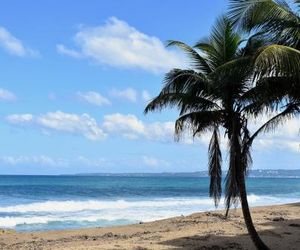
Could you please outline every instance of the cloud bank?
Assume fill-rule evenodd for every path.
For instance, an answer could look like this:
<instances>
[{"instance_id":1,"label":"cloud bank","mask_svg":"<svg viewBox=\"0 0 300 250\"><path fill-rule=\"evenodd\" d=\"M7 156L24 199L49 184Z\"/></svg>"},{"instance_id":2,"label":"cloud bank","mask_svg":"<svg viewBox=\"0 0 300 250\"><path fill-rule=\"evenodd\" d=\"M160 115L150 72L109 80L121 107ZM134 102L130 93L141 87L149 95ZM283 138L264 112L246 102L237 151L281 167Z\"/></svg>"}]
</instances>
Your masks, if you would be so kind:
<instances>
[{"instance_id":1,"label":"cloud bank","mask_svg":"<svg viewBox=\"0 0 300 250\"><path fill-rule=\"evenodd\" d=\"M57 44L56 48L58 53L75 58L88 58L102 65L106 65L121 68L131 68L140 69L156 73L164 72L176 67L184 67L184 57L175 50L166 49L162 41L158 38L154 36L150 36L141 32L127 23L115 17L110 17L104 25L93 27L84 26L75 34L74 41L77 49L71 49L62 44Z\"/></svg>"},{"instance_id":2,"label":"cloud bank","mask_svg":"<svg viewBox=\"0 0 300 250\"><path fill-rule=\"evenodd\" d=\"M61 111L54 112L50 112L42 115L36 116L29 114L13 114L6 117L6 121L14 125L29 126L43 130L47 132L55 131L68 133L77 135L81 135L90 140L100 140L105 139L106 135L97 123L96 120L87 114L83 114L79 115L75 114L65 113Z\"/></svg>"},{"instance_id":3,"label":"cloud bank","mask_svg":"<svg viewBox=\"0 0 300 250\"><path fill-rule=\"evenodd\" d=\"M105 115L101 123L97 122L94 118L87 114L75 114L65 113L61 111L57 111L35 116L31 114L15 114L9 115L5 118L8 123L16 126L36 128L43 131L50 132L55 131L78 135L80 135L90 140L102 140L108 136L120 136L129 140L143 140L167 143L174 143L174 122L169 121L165 122L147 122L143 121L133 114L126 114L116 113ZM254 142L254 150L279 149L286 149L300 154L300 144L299 135L300 119L292 119L287 121L284 125L277 128L275 133L268 133L260 135ZM183 144L200 144L207 147L209 143L211 135L209 132L203 134L199 137L193 139L190 133L186 131L180 141ZM221 139L221 147L225 150L228 145L228 140L222 136ZM260 125L253 123L250 128L253 133ZM262 124L262 121L268 119L263 117L259 124Z\"/></svg>"}]
</instances>

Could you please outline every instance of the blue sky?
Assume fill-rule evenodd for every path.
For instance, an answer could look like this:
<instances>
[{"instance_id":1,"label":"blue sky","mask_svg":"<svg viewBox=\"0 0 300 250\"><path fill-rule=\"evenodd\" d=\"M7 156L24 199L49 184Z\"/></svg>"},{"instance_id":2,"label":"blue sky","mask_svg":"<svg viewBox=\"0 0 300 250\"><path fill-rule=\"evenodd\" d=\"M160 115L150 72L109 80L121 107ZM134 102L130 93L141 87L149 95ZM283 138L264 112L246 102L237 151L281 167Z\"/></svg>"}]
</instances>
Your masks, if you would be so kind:
<instances>
[{"instance_id":1,"label":"blue sky","mask_svg":"<svg viewBox=\"0 0 300 250\"><path fill-rule=\"evenodd\" d=\"M180 40L190 44L207 35L216 17L226 10L226 0L202 1L190 0L180 1L166 0L162 1L118 0L88 1L54 0L32 1L5 0L0 2L1 14L0 19L0 106L0 174L50 174L92 172L139 172L190 171L205 170L207 163L207 145L209 134L193 142L188 135L179 143L173 141L173 123L176 117L176 110L169 110L144 116L143 110L148 100L159 92L164 74L173 67L186 67L186 58L177 50L165 48L164 44L170 39ZM275 134L270 134L260 138L255 145L253 168L299 168L299 120L288 123Z\"/></svg>"}]
</instances>

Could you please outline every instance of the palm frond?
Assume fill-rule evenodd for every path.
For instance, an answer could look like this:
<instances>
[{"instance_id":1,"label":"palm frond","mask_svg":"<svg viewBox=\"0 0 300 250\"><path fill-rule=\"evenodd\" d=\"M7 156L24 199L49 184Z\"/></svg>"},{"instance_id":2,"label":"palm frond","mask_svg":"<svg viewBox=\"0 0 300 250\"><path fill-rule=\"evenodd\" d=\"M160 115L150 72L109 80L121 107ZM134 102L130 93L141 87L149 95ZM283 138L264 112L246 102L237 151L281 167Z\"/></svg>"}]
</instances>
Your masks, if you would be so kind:
<instances>
[{"instance_id":1,"label":"palm frond","mask_svg":"<svg viewBox=\"0 0 300 250\"><path fill-rule=\"evenodd\" d=\"M284 76L270 76L268 77L264 77L260 79L256 82L256 85L243 94L240 99L244 103L244 107L243 111L249 116L253 116L255 117L259 115L263 112L274 112L284 105L294 100L300 99L300 84L297 80L292 77Z\"/></svg>"},{"instance_id":2,"label":"palm frond","mask_svg":"<svg viewBox=\"0 0 300 250\"><path fill-rule=\"evenodd\" d=\"M236 53L240 44L241 38L237 32L235 32L232 24L230 20L224 16L220 16L222 17L218 18L216 23L213 27L210 36L204 41L202 40L195 44L195 48L200 49L201 52L204 53L211 66L215 68L232 59L236 56Z\"/></svg>"},{"instance_id":3,"label":"palm frond","mask_svg":"<svg viewBox=\"0 0 300 250\"><path fill-rule=\"evenodd\" d=\"M252 74L253 66L254 62L252 57L248 56L249 57L243 56L245 57L239 57L235 59L229 61L216 68L214 72L211 74L211 78L220 84L216 85L223 91L222 86L226 88L231 91L235 92L238 94L233 93L236 98L245 91L244 87L246 87L249 82L252 78ZM228 83L230 84L228 87Z\"/></svg>"},{"instance_id":4,"label":"palm frond","mask_svg":"<svg viewBox=\"0 0 300 250\"><path fill-rule=\"evenodd\" d=\"M265 47L258 51L255 60L255 76L259 78L266 76L292 76L300 80L300 51L296 49L286 46L274 44L269 46Z\"/></svg>"},{"instance_id":5,"label":"palm frond","mask_svg":"<svg viewBox=\"0 0 300 250\"><path fill-rule=\"evenodd\" d=\"M227 174L225 180L225 199L226 215L227 215L229 210L232 205L236 205L238 203L239 193L239 188L238 184L239 182L239 178L238 171L242 171L238 168L241 168L241 147L239 139L239 137L237 134L236 128L234 128L230 139L229 140L229 158L230 156L229 162L229 166Z\"/></svg>"},{"instance_id":6,"label":"palm frond","mask_svg":"<svg viewBox=\"0 0 300 250\"><path fill-rule=\"evenodd\" d=\"M294 0L294 4L298 7L298 12L300 12L300 0Z\"/></svg>"},{"instance_id":7,"label":"palm frond","mask_svg":"<svg viewBox=\"0 0 300 250\"><path fill-rule=\"evenodd\" d=\"M250 31L254 28L257 28L269 24L274 23L274 21L283 20L297 20L297 18L290 8L288 4L284 1L262 0L230 0L229 6L229 16L231 20L241 28L246 31Z\"/></svg>"},{"instance_id":8,"label":"palm frond","mask_svg":"<svg viewBox=\"0 0 300 250\"><path fill-rule=\"evenodd\" d=\"M193 91L197 96L200 92L206 91L207 89L207 83L208 81L206 76L198 72L192 71L194 70L188 70L174 69L167 73L164 79L164 85L161 91L161 93L184 93L189 91Z\"/></svg>"},{"instance_id":9,"label":"palm frond","mask_svg":"<svg viewBox=\"0 0 300 250\"><path fill-rule=\"evenodd\" d=\"M300 22L300 18L297 13L293 12L292 8L288 5L286 1L280 0L275 1L271 0L231 0L230 5L229 16L233 21L239 28L248 32L255 30L259 30L265 32L273 42L283 44L297 48L300 46L299 40L300 30L299 26Z\"/></svg>"},{"instance_id":10,"label":"palm frond","mask_svg":"<svg viewBox=\"0 0 300 250\"><path fill-rule=\"evenodd\" d=\"M249 172L249 168L252 164L251 149L251 145L247 144L251 137L247 125L247 121L246 123L243 127L243 137L242 141L241 160L241 171L247 175Z\"/></svg>"},{"instance_id":11,"label":"palm frond","mask_svg":"<svg viewBox=\"0 0 300 250\"><path fill-rule=\"evenodd\" d=\"M193 112L186 114L183 115L178 118L175 123L175 131L176 139L179 140L185 130L191 131L194 137L203 133L207 131L213 131L213 129L217 126L221 125L223 120L223 111L221 110L218 110L214 111L205 111Z\"/></svg>"},{"instance_id":12,"label":"palm frond","mask_svg":"<svg viewBox=\"0 0 300 250\"><path fill-rule=\"evenodd\" d=\"M246 39L246 43L245 46L240 49L240 56L251 56L255 55L258 49L262 47L264 47L270 44L270 42L263 32L258 32L250 36Z\"/></svg>"},{"instance_id":13,"label":"palm frond","mask_svg":"<svg viewBox=\"0 0 300 250\"><path fill-rule=\"evenodd\" d=\"M194 47L200 50L205 56L212 69L213 72L215 68L220 65L220 56L219 51L217 51L215 47L209 42L211 41L206 42L201 40L199 41L198 41Z\"/></svg>"},{"instance_id":14,"label":"palm frond","mask_svg":"<svg viewBox=\"0 0 300 250\"><path fill-rule=\"evenodd\" d=\"M176 46L183 50L183 51L187 53L187 54L191 60L191 66L196 69L199 70L204 73L208 74L212 71L208 63L205 58L202 57L195 49L184 43L179 41L171 40L169 42L168 40L167 46Z\"/></svg>"},{"instance_id":15,"label":"palm frond","mask_svg":"<svg viewBox=\"0 0 300 250\"><path fill-rule=\"evenodd\" d=\"M230 0L229 3L229 14L228 12L229 17L233 22L236 25L242 30L251 31L255 26L259 25L263 22L264 18L266 18L271 15L271 11L275 5L272 0Z\"/></svg>"},{"instance_id":16,"label":"palm frond","mask_svg":"<svg viewBox=\"0 0 300 250\"><path fill-rule=\"evenodd\" d=\"M273 117L266 122L258 129L253 134L250 138L249 138L247 143L249 147L251 146L254 140L259 134L263 132L267 132L271 130L274 130L277 126L281 125L287 120L297 116L300 114L300 102L298 99L299 102L293 103L288 105L284 110Z\"/></svg>"},{"instance_id":17,"label":"palm frond","mask_svg":"<svg viewBox=\"0 0 300 250\"><path fill-rule=\"evenodd\" d=\"M217 127L215 127L210 141L208 150L209 160L208 164L210 180L209 194L214 200L215 206L217 207L219 203L221 197L222 189L221 181L222 179L222 172L221 168L222 162L222 158L219 141L219 132Z\"/></svg>"},{"instance_id":18,"label":"palm frond","mask_svg":"<svg viewBox=\"0 0 300 250\"><path fill-rule=\"evenodd\" d=\"M160 111L164 108L169 107L171 108L176 107L180 110L180 114L183 114L188 112L199 111L211 110L218 109L220 108L217 103L216 103L208 98L197 96L192 93L160 93L157 97L152 100L146 107L144 112L147 113L151 111L159 110Z\"/></svg>"},{"instance_id":19,"label":"palm frond","mask_svg":"<svg viewBox=\"0 0 300 250\"><path fill-rule=\"evenodd\" d=\"M213 27L211 37L210 35L210 40L211 42L219 53L221 55L222 63L226 62L234 58L241 39L238 33L235 32L232 24L229 19L223 16L217 20L217 24Z\"/></svg>"},{"instance_id":20,"label":"palm frond","mask_svg":"<svg viewBox=\"0 0 300 250\"><path fill-rule=\"evenodd\" d=\"M206 78L201 74L191 70L185 70L175 69L167 73L164 81L164 85L159 95L150 102L145 109L145 113L152 111L159 110L159 111L166 107L172 107L177 106L180 111L180 115L189 112L195 111L221 109L216 102L216 98L211 91L211 88Z\"/></svg>"}]
</instances>

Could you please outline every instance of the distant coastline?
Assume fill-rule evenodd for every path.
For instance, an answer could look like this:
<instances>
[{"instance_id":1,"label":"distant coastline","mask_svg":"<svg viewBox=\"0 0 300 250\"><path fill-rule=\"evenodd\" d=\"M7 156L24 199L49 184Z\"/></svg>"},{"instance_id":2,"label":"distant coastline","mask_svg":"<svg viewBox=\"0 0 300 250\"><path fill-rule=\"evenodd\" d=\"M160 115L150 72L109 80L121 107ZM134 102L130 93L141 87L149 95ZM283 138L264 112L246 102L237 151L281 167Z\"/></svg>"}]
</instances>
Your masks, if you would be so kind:
<instances>
[{"instance_id":1,"label":"distant coastline","mask_svg":"<svg viewBox=\"0 0 300 250\"><path fill-rule=\"evenodd\" d=\"M91 173L85 173L63 174L0 174L0 176L91 176L124 177L208 177L208 171L204 170L203 171L187 172L156 172L152 173L146 172L145 173L141 172L135 172L129 173L131 172L109 173L110 172L104 173L99 172ZM253 170L250 170L248 174L248 178L300 178L300 169L257 169ZM225 177L227 173L225 170L223 173L223 177Z\"/></svg>"},{"instance_id":2,"label":"distant coastline","mask_svg":"<svg viewBox=\"0 0 300 250\"><path fill-rule=\"evenodd\" d=\"M170 176L177 177L208 177L208 171L199 171L195 172L173 172L151 173L82 173L67 175L61 175L64 176L112 176L123 177L121 176L128 177L166 177ZM271 169L258 169L256 170L250 170L249 173L248 177L253 178L300 178L300 169L292 170L279 169L275 170ZM227 172L223 172L223 176L226 176Z\"/></svg>"}]
</instances>

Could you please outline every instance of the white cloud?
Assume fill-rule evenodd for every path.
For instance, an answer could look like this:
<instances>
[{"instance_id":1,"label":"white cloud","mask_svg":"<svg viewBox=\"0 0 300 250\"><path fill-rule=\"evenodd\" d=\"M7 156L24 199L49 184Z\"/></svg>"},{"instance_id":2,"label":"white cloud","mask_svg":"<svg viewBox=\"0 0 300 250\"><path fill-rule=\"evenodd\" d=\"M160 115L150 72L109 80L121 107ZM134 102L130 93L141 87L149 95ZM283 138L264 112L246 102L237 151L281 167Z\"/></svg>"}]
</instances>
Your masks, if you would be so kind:
<instances>
[{"instance_id":1,"label":"white cloud","mask_svg":"<svg viewBox=\"0 0 300 250\"><path fill-rule=\"evenodd\" d=\"M15 101L17 99L16 95L8 90L0 88L0 100L7 101Z\"/></svg>"},{"instance_id":2,"label":"white cloud","mask_svg":"<svg viewBox=\"0 0 300 250\"><path fill-rule=\"evenodd\" d=\"M77 94L76 94L79 99L84 101L90 104L92 104L98 106L109 105L110 103L110 101L106 98L104 97L99 93L93 91L90 91L86 92L77 92Z\"/></svg>"},{"instance_id":3,"label":"white cloud","mask_svg":"<svg viewBox=\"0 0 300 250\"><path fill-rule=\"evenodd\" d=\"M171 165L169 161L146 155L125 157L118 158L114 157L110 159L101 157L97 158L91 158L81 155L77 157L65 157L63 158L59 157L55 157L44 155L18 155L16 156L0 156L0 164L10 166L28 166L51 167L80 167L95 168L110 167L118 165L123 164L130 166L136 167L137 164L152 167L167 167Z\"/></svg>"},{"instance_id":4,"label":"white cloud","mask_svg":"<svg viewBox=\"0 0 300 250\"><path fill-rule=\"evenodd\" d=\"M31 114L11 114L13 115L9 115L6 117L6 121L7 121L12 124L21 125L26 125L30 124L33 120L33 115Z\"/></svg>"},{"instance_id":5,"label":"white cloud","mask_svg":"<svg viewBox=\"0 0 300 250\"><path fill-rule=\"evenodd\" d=\"M5 120L11 124L19 126L28 126L32 128L37 128L49 134L52 131L59 131L74 134L81 135L91 140L100 140L104 138L109 134L116 134L128 139L133 139L142 138L154 141L167 142L174 141L174 122L160 122L146 123L139 119L134 115L131 114L125 115L118 113L107 115L104 116L102 127L96 121L96 120L87 114L80 115L76 114L65 113L61 111L56 111L36 116L29 114L14 114L6 116ZM183 140L184 143L190 143L189 141Z\"/></svg>"},{"instance_id":6,"label":"white cloud","mask_svg":"<svg viewBox=\"0 0 300 250\"><path fill-rule=\"evenodd\" d=\"M300 134L300 119L294 118L295 119L291 119L285 122L283 125L279 126L277 134L280 136L293 137L294 137Z\"/></svg>"},{"instance_id":7,"label":"white cloud","mask_svg":"<svg viewBox=\"0 0 300 250\"><path fill-rule=\"evenodd\" d=\"M142 158L145 165L152 166L157 166L159 165L159 161L155 158L147 156L143 156Z\"/></svg>"},{"instance_id":8,"label":"white cloud","mask_svg":"<svg viewBox=\"0 0 300 250\"><path fill-rule=\"evenodd\" d=\"M43 155L39 156L2 156L0 157L0 161L2 164L13 165L18 165L25 164L23 165L29 164L33 164L45 166L65 166L69 164L64 160L62 159L54 159L50 157Z\"/></svg>"},{"instance_id":9,"label":"white cloud","mask_svg":"<svg viewBox=\"0 0 300 250\"><path fill-rule=\"evenodd\" d=\"M145 133L145 137L151 140L167 142L170 141L174 141L174 129L175 127L174 122L155 122L146 125ZM182 142L186 143L185 142L184 139Z\"/></svg>"},{"instance_id":10,"label":"white cloud","mask_svg":"<svg viewBox=\"0 0 300 250\"><path fill-rule=\"evenodd\" d=\"M37 56L39 55L38 51L33 50L24 46L22 42L15 37L7 30L3 27L0 26L0 46L6 51L12 55L23 57L26 56Z\"/></svg>"},{"instance_id":11,"label":"white cloud","mask_svg":"<svg viewBox=\"0 0 300 250\"><path fill-rule=\"evenodd\" d=\"M265 133L262 132L259 136L257 136L253 142L253 151L259 151L263 150L284 149L289 150L293 152L300 153L300 136L299 132L300 126L300 120L295 118L286 121L282 124L277 127L274 131L270 131ZM250 134L255 133L257 129L274 116L274 113L267 115L262 115L255 119L249 120L249 126ZM204 145L208 145L211 137L211 133L205 133L200 136L202 137L196 138ZM227 137L221 136L221 147L224 151L228 149L228 141ZM224 130L221 130L221 133L224 133Z\"/></svg>"},{"instance_id":12,"label":"white cloud","mask_svg":"<svg viewBox=\"0 0 300 250\"><path fill-rule=\"evenodd\" d=\"M131 139L135 139L144 134L145 128L145 126L142 121L141 121L134 115L130 115L132 114L125 115L118 113L114 114L104 116L103 128L107 131L110 132L116 132L127 138Z\"/></svg>"},{"instance_id":13,"label":"white cloud","mask_svg":"<svg viewBox=\"0 0 300 250\"><path fill-rule=\"evenodd\" d=\"M104 25L93 27L82 27L80 31L76 34L74 40L79 49L78 51L66 48L64 45L59 44L57 47L58 52L76 58L83 57L90 58L100 64L123 68L136 68L154 72L163 72L175 67L183 67L183 56L176 51L166 49L164 45L159 38L145 34L139 31L125 22L114 17L110 17Z\"/></svg>"},{"instance_id":14,"label":"white cloud","mask_svg":"<svg viewBox=\"0 0 300 250\"><path fill-rule=\"evenodd\" d=\"M100 167L105 166L111 164L104 158L95 158L97 159L88 158L84 156L79 156L71 159L69 158L54 158L49 156L43 155L40 155L36 156L0 156L0 163L6 165L10 165L14 166L21 165L36 165L40 166L59 167L77 166L94 167Z\"/></svg>"},{"instance_id":15,"label":"white cloud","mask_svg":"<svg viewBox=\"0 0 300 250\"><path fill-rule=\"evenodd\" d=\"M256 151L267 150L280 149L284 149L289 150L293 152L300 153L300 136L299 132L300 126L300 119L292 119L287 121L286 121L281 125L277 127L274 131L270 131L265 133L261 133L258 137L256 137L253 143L253 150ZM249 121L249 126L250 134L252 134L264 123L274 116L273 114L269 116L261 116L257 119ZM211 133L208 132L203 134L195 140L208 147L211 137ZM222 150L228 150L228 141L227 136L223 136L224 131L222 128L220 138L221 142L221 146ZM191 135L187 134L184 134L185 138L184 139L186 144L188 144L193 142Z\"/></svg>"},{"instance_id":16,"label":"white cloud","mask_svg":"<svg viewBox=\"0 0 300 250\"><path fill-rule=\"evenodd\" d=\"M116 113L104 116L103 128L107 133L114 134L118 134L128 139L146 139L151 141L168 142L174 142L174 122L158 122L146 123L136 117L135 115L131 114L123 115L125 114ZM294 119L286 122L284 126L277 128L274 133L267 133L262 135L255 139L253 149L264 150L275 148L286 149L296 152L300 152L300 144L299 133L300 123L299 119ZM184 144L200 144L207 147L211 138L211 133L209 132L203 134L199 137L193 139L189 131L185 131L182 136L180 142ZM221 136L221 148L225 151L228 147L228 141L226 137ZM251 126L251 131L254 132L258 125Z\"/></svg>"},{"instance_id":17,"label":"white cloud","mask_svg":"<svg viewBox=\"0 0 300 250\"><path fill-rule=\"evenodd\" d=\"M154 122L148 124L140 120L134 115L130 114L125 115L118 113L113 114L104 116L103 129L110 133L116 133L128 139L132 139L143 138L150 140L156 141L167 142L174 141L174 122Z\"/></svg>"},{"instance_id":18,"label":"white cloud","mask_svg":"<svg viewBox=\"0 0 300 250\"><path fill-rule=\"evenodd\" d=\"M255 145L254 150L257 146L260 149L270 149L274 148L285 149L291 150L291 151L300 153L300 118L294 118L285 121L284 123L277 126L275 130L266 133L262 133L256 138L254 142ZM267 121L276 114L272 113L272 114L261 116L252 123L250 127L252 132L256 131L261 125Z\"/></svg>"},{"instance_id":19,"label":"white cloud","mask_svg":"<svg viewBox=\"0 0 300 250\"><path fill-rule=\"evenodd\" d=\"M56 44L56 49L59 54L65 55L75 58L82 58L82 54L74 50L66 48L64 45L60 44L58 44L57 46Z\"/></svg>"},{"instance_id":20,"label":"white cloud","mask_svg":"<svg viewBox=\"0 0 300 250\"><path fill-rule=\"evenodd\" d=\"M118 97L129 101L134 103L135 101L136 103L137 97L137 91L135 89L131 88L125 88L127 89L120 90L114 89L111 91L111 95L115 97Z\"/></svg>"},{"instance_id":21,"label":"white cloud","mask_svg":"<svg viewBox=\"0 0 300 250\"><path fill-rule=\"evenodd\" d=\"M96 120L87 114L78 115L76 114L65 113L61 111L57 111L55 112L51 112L41 115L35 117L30 114L15 114L7 116L6 119L9 123L16 125L27 125L34 126L43 130L50 131L60 131L83 136L91 140L101 140L106 137L106 135L97 123Z\"/></svg>"},{"instance_id":22,"label":"white cloud","mask_svg":"<svg viewBox=\"0 0 300 250\"><path fill-rule=\"evenodd\" d=\"M116 113L103 116L103 122L100 126L95 119L87 114L81 114L83 115L65 113L60 111L46 113L46 114L35 116L31 114L14 114L6 116L6 121L13 125L26 126L40 129L42 132L51 133L51 131L59 131L83 136L88 139L93 140L100 140L104 138L108 135L114 135L121 136L130 140L138 139L170 143L174 142L174 122L154 122L148 123L141 120L136 116L132 114L124 114ZM262 135L255 139L253 150L265 150L277 148L280 149L285 149L300 153L300 144L299 135L300 119L293 119L286 122L284 125L277 128L274 133L267 133ZM198 137L193 139L190 133L186 131L180 141L182 144L201 144L207 147L211 137L211 133L205 133ZM221 136L221 145L222 149L227 149L228 143L227 139ZM259 127L259 124L249 126L252 133Z\"/></svg>"},{"instance_id":23,"label":"white cloud","mask_svg":"<svg viewBox=\"0 0 300 250\"><path fill-rule=\"evenodd\" d=\"M81 165L89 167L101 167L108 164L107 160L104 158L90 159L86 157L82 156L79 156L76 161L77 161L77 165L79 163Z\"/></svg>"},{"instance_id":24,"label":"white cloud","mask_svg":"<svg viewBox=\"0 0 300 250\"><path fill-rule=\"evenodd\" d=\"M146 102L150 101L152 98L148 91L147 90L143 90L142 93L142 99Z\"/></svg>"},{"instance_id":25,"label":"white cloud","mask_svg":"<svg viewBox=\"0 0 300 250\"><path fill-rule=\"evenodd\" d=\"M38 124L45 128L50 129L82 135L87 138L91 140L99 140L104 138L105 134L102 130L98 125L96 120L87 114L83 114L81 115L65 113L60 111L50 112L37 118L37 124Z\"/></svg>"},{"instance_id":26,"label":"white cloud","mask_svg":"<svg viewBox=\"0 0 300 250\"><path fill-rule=\"evenodd\" d=\"M131 140L140 138L145 139L152 141L167 142L175 142L174 138L175 126L174 122L170 121L166 122L156 122L148 123L144 122L136 117L135 115L131 114L123 115L125 114L116 113L115 114L105 115L104 117L104 121L102 125L103 129L108 133L113 134L118 134L126 138ZM180 140L181 143L186 144L192 144L195 142L200 142L201 144L208 145L207 139L209 135L208 133L205 137L206 138L202 137L194 140L190 134L186 131Z\"/></svg>"},{"instance_id":27,"label":"white cloud","mask_svg":"<svg viewBox=\"0 0 300 250\"><path fill-rule=\"evenodd\" d=\"M169 162L157 158L144 155L144 156L140 157L142 158L142 162L146 165L152 167L159 167L168 166L170 165Z\"/></svg>"}]
</instances>

